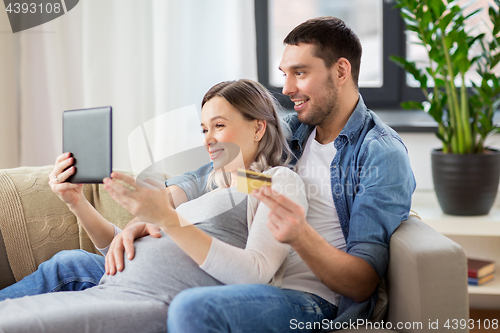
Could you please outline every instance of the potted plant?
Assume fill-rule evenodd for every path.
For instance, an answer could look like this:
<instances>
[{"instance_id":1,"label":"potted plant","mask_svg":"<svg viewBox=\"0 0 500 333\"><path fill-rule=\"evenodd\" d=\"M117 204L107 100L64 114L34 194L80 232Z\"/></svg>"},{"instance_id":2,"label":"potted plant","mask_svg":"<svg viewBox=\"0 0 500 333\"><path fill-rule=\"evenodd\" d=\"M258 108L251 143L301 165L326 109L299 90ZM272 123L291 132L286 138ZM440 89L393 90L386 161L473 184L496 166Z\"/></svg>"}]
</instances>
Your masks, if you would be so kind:
<instances>
[{"instance_id":1,"label":"potted plant","mask_svg":"<svg viewBox=\"0 0 500 333\"><path fill-rule=\"evenodd\" d=\"M469 29L465 26L469 19L478 13L481 9L466 14L467 7L460 7L457 1L435 0L396 0L396 5L401 11L407 30L415 32L419 43L425 47L430 62L424 66L400 57L392 56L391 60L404 68L418 83L425 97L425 102L408 101L402 104L403 108L424 110L434 118L438 125L437 137L442 141L442 148L432 151L432 169L435 191L442 210L447 214L460 215L483 215L489 212L497 194L500 174L500 151L485 147L485 140L489 135L500 131L493 121L494 114L500 103L500 80L493 70L500 61L500 14L498 8L500 0L494 0L496 6L489 6L488 12L492 27L491 34L479 33L474 28ZM465 76L470 69L475 69L479 75L481 82L473 82Z\"/></svg>"}]
</instances>

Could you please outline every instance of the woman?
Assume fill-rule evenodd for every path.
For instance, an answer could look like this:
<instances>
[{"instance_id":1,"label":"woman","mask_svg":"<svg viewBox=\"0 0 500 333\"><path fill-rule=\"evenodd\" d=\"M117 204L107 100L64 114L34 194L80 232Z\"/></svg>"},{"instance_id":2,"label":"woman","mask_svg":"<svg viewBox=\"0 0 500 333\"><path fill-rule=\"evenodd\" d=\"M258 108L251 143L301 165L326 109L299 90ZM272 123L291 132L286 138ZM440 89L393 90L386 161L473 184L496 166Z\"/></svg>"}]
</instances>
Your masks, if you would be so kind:
<instances>
[{"instance_id":1,"label":"woman","mask_svg":"<svg viewBox=\"0 0 500 333\"><path fill-rule=\"evenodd\" d=\"M188 202L185 194L170 188L154 189L137 186L133 178L113 172L112 177L128 183L129 188L109 179L104 180L105 187L114 198L141 221L152 222L162 227L162 238L144 237L135 242L136 254L133 260L125 260L125 269L113 275L105 275L97 287L78 292L53 293L8 300L0 302L0 331L17 332L71 331L150 332L165 331L168 305L174 296L182 290L193 287L240 283L272 283L278 285L290 247L275 240L267 227L269 208L235 189L237 168L244 168L272 175L274 190L286 189L289 197L307 207L302 180L283 165L287 162L282 156L290 156L276 112L272 96L260 84L247 80L220 83L208 91L202 102L202 130L205 136L204 142L213 162L214 170L209 178L208 193ZM81 186L63 182L75 171L70 156L61 155L51 175L51 187L78 217L96 246L104 249L115 235L115 228L94 210L83 196Z\"/></svg>"}]
</instances>

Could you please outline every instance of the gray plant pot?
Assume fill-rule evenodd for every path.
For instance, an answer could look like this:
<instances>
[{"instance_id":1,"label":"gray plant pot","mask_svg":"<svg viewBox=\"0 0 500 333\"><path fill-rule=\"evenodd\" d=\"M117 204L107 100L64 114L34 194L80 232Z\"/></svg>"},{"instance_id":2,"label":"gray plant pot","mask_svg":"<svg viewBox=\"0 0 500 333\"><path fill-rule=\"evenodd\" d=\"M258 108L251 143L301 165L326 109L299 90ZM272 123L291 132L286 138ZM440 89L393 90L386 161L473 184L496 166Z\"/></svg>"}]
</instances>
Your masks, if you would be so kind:
<instances>
[{"instance_id":1,"label":"gray plant pot","mask_svg":"<svg viewBox=\"0 0 500 333\"><path fill-rule=\"evenodd\" d=\"M435 149L431 155L433 180L436 195L440 205L444 213L452 215L471 216L488 214L495 200L498 190L500 175L500 151L496 150L489 150L484 154L468 154L464 155L456 154L443 154L441 150Z\"/></svg>"}]
</instances>

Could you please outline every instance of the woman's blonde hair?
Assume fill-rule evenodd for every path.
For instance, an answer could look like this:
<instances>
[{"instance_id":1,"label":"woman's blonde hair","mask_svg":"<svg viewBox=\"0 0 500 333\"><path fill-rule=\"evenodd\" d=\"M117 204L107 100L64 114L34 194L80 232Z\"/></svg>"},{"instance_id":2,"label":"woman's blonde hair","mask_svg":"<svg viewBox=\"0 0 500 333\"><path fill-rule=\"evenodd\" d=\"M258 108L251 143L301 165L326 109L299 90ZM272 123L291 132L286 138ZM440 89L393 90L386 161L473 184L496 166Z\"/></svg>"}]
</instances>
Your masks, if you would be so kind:
<instances>
[{"instance_id":1,"label":"woman's blonde hair","mask_svg":"<svg viewBox=\"0 0 500 333\"><path fill-rule=\"evenodd\" d=\"M250 171L262 172L272 167L286 165L291 161L292 153L286 141L290 134L290 130L287 124L283 123L278 115L278 104L276 100L268 90L261 83L246 79L242 79L235 81L225 81L215 85L205 94L202 103L202 108L208 101L217 96L222 97L234 107L247 120L265 120L267 124L265 132L259 143L255 159L249 166ZM213 189L215 184L219 187L230 187L230 177L224 177L221 171L213 170L209 176L207 184L208 189Z\"/></svg>"}]
</instances>

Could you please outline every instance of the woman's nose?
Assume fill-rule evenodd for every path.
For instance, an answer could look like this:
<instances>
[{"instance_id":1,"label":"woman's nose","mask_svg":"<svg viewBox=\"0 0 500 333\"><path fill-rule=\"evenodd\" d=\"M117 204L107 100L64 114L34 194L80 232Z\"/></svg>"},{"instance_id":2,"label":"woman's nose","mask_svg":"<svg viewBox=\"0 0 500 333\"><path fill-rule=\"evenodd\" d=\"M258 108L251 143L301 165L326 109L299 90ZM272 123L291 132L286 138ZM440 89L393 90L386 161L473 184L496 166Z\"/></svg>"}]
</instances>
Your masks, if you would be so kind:
<instances>
[{"instance_id":1,"label":"woman's nose","mask_svg":"<svg viewBox=\"0 0 500 333\"><path fill-rule=\"evenodd\" d=\"M207 146L207 147L216 142L215 138L213 136L209 130L205 135L204 141L204 145Z\"/></svg>"}]
</instances>

